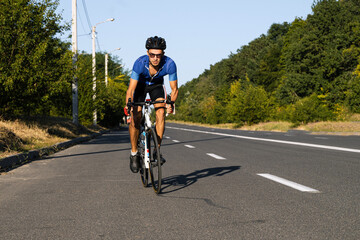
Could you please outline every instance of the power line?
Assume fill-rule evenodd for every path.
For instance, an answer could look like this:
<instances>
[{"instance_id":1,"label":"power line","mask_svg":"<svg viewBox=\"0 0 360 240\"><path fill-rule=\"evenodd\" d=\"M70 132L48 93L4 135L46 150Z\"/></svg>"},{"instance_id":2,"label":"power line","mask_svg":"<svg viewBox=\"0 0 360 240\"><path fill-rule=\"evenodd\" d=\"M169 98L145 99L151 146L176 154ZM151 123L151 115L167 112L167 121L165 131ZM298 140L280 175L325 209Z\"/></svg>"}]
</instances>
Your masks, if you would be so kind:
<instances>
[{"instance_id":1,"label":"power line","mask_svg":"<svg viewBox=\"0 0 360 240\"><path fill-rule=\"evenodd\" d=\"M99 47L100 53L102 51L100 45L98 38L96 38L97 43L98 45L98 49Z\"/></svg>"},{"instance_id":2,"label":"power line","mask_svg":"<svg viewBox=\"0 0 360 240\"><path fill-rule=\"evenodd\" d=\"M84 0L82 0L83 6L87 20L88 25L91 33L92 30L92 26L88 13L86 3Z\"/></svg>"},{"instance_id":3,"label":"power line","mask_svg":"<svg viewBox=\"0 0 360 240\"><path fill-rule=\"evenodd\" d=\"M78 16L80 17L78 17L80 20L81 25L84 32L86 32L82 19L80 13L79 9L77 7ZM90 35L91 34L91 32L87 34L78 35L79 38L79 36Z\"/></svg>"},{"instance_id":4,"label":"power line","mask_svg":"<svg viewBox=\"0 0 360 240\"><path fill-rule=\"evenodd\" d=\"M86 34L83 34L77 36L79 37L86 36L90 36L92 34L90 33Z\"/></svg>"},{"instance_id":5,"label":"power line","mask_svg":"<svg viewBox=\"0 0 360 240\"><path fill-rule=\"evenodd\" d=\"M91 23L87 9L86 2L83 0L82 0L83 6L87 20L88 25L90 30L91 33L92 31L92 27L93 25ZM97 43L99 47L100 52L101 50L100 44L98 38L96 38Z\"/></svg>"}]
</instances>

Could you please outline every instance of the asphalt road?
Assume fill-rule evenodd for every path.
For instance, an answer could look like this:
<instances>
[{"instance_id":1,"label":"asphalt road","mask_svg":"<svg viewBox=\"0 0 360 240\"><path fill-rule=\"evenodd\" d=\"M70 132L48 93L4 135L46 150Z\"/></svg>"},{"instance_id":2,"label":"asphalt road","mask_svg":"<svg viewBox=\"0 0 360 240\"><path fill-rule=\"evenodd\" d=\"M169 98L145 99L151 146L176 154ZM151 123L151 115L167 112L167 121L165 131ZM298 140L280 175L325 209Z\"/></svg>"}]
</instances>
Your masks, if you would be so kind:
<instances>
[{"instance_id":1,"label":"asphalt road","mask_svg":"<svg viewBox=\"0 0 360 240\"><path fill-rule=\"evenodd\" d=\"M140 175L131 173L129 169L129 138L126 130L108 133L90 141L67 149L42 160L34 161L0 176L0 239L278 239L360 239L360 137L352 137L309 135L305 132L294 131L282 133L223 130L168 124L163 142L162 151L167 161L163 168L163 190L161 195L156 196L151 188L143 188L140 181Z\"/></svg>"}]
</instances>

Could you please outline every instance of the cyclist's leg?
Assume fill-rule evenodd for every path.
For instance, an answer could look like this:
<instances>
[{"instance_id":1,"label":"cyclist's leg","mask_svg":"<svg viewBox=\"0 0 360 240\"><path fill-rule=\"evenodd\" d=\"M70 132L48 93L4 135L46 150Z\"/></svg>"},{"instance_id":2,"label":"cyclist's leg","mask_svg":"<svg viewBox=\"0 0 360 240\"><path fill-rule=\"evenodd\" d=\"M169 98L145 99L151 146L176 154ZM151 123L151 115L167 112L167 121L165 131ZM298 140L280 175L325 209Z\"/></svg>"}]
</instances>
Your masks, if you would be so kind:
<instances>
[{"instance_id":1,"label":"cyclist's leg","mask_svg":"<svg viewBox=\"0 0 360 240\"><path fill-rule=\"evenodd\" d=\"M141 107L136 105L131 113L132 118L129 127L129 132L131 145L130 162L130 168L133 173L137 173L139 171L140 165L140 159L137 147L137 143L139 135L141 118ZM140 85L138 85L136 89L132 100L136 102L144 100L145 96L144 92L144 88Z\"/></svg>"},{"instance_id":2,"label":"cyclist's leg","mask_svg":"<svg viewBox=\"0 0 360 240\"><path fill-rule=\"evenodd\" d=\"M131 114L132 117L131 122L129 125L129 131L131 146L131 151L133 152L137 152L137 143L139 134L141 117L142 112L141 111L141 107L139 106L135 107L134 107L133 111Z\"/></svg>"},{"instance_id":3,"label":"cyclist's leg","mask_svg":"<svg viewBox=\"0 0 360 240\"><path fill-rule=\"evenodd\" d=\"M158 103L154 105L156 113L156 131L157 139L159 147L160 147L162 140L165 128L165 112L166 104L164 103ZM166 92L165 87L161 84L156 84L158 85L151 86L149 89L149 94L151 98L152 101L156 101L165 100L166 98Z\"/></svg>"},{"instance_id":4,"label":"cyclist's leg","mask_svg":"<svg viewBox=\"0 0 360 240\"><path fill-rule=\"evenodd\" d=\"M137 142L139 135L140 125L142 113L142 107L140 106L135 106L132 111L131 114L131 122L129 125L129 132L131 144L131 151L133 152L137 152ZM146 96L145 85L143 84L138 83L138 84L135 90L133 99L131 100L134 102L142 102L144 101Z\"/></svg>"}]
</instances>

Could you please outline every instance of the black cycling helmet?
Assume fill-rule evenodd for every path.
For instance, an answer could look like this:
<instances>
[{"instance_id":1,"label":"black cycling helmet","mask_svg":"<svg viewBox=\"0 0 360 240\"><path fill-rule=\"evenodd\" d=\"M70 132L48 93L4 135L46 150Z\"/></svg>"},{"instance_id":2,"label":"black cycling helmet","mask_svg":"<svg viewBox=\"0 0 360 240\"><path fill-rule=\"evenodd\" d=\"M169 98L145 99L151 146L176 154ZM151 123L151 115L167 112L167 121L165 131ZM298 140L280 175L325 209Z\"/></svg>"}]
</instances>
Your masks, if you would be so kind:
<instances>
[{"instance_id":1,"label":"black cycling helmet","mask_svg":"<svg viewBox=\"0 0 360 240\"><path fill-rule=\"evenodd\" d=\"M153 37L149 37L146 41L145 47L149 50L150 49L158 49L165 50L166 48L166 43L165 39L157 36Z\"/></svg>"}]
</instances>

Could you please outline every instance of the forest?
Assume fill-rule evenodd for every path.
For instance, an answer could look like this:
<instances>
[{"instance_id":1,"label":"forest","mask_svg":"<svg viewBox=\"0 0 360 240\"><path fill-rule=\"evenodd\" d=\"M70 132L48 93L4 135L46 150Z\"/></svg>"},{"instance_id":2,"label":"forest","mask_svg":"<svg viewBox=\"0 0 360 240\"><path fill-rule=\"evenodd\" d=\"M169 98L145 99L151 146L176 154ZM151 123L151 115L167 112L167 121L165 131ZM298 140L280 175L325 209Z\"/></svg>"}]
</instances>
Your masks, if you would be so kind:
<instances>
[{"instance_id":1,"label":"forest","mask_svg":"<svg viewBox=\"0 0 360 240\"><path fill-rule=\"evenodd\" d=\"M295 124L300 124L319 121L341 121L351 114L360 112L360 0L320 0L314 2L312 6L312 14L308 15L306 19L297 18L291 23L273 23L266 33L260 36L216 64L212 65L199 76L180 87L177 105L177 114L174 118L178 120L211 124L228 123L235 123L240 126L245 124L249 125L269 121L289 121Z\"/></svg>"},{"instance_id":2,"label":"forest","mask_svg":"<svg viewBox=\"0 0 360 240\"><path fill-rule=\"evenodd\" d=\"M0 5L0 86L0 117L4 118L18 116L50 116L72 118L72 84L76 75L78 82L79 123L83 125L89 125L93 123L93 110L97 109L98 123L103 126L110 126L117 125L123 116L121 110L125 104L125 93L129 79L129 72L124 69L120 59L110 56L108 62L108 84L105 86L105 52L96 52L96 67L97 85L96 92L93 91L92 58L90 54L83 52L78 53L76 64L73 64L73 54L71 50L71 38L63 39L64 32L70 29L69 24L61 25L62 16L56 13L59 1L47 0L36 1L30 0L1 0ZM96 94L95 102L92 98Z\"/></svg>"}]
</instances>

